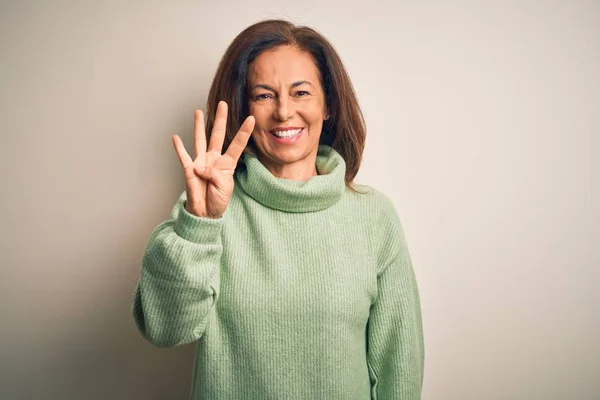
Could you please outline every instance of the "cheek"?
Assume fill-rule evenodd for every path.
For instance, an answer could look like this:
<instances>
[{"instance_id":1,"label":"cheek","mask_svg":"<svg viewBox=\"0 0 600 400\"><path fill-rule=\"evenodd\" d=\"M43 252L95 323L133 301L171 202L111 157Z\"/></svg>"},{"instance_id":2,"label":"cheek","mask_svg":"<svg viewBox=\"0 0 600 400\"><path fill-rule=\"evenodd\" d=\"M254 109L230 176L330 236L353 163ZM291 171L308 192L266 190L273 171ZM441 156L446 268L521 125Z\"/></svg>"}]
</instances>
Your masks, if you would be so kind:
<instances>
[{"instance_id":1,"label":"cheek","mask_svg":"<svg viewBox=\"0 0 600 400\"><path fill-rule=\"evenodd\" d=\"M271 114L267 108L268 107L262 107L251 103L249 106L249 114L255 117L255 126L254 131L260 131L265 130L269 123Z\"/></svg>"},{"instance_id":2,"label":"cheek","mask_svg":"<svg viewBox=\"0 0 600 400\"><path fill-rule=\"evenodd\" d=\"M317 135L321 133L323 126L322 121L318 120L311 123L311 131L313 131L313 134Z\"/></svg>"},{"instance_id":3,"label":"cheek","mask_svg":"<svg viewBox=\"0 0 600 400\"><path fill-rule=\"evenodd\" d=\"M322 106L318 104L312 104L305 109L303 115L305 120L312 125L318 125L322 124L324 116L324 112Z\"/></svg>"}]
</instances>

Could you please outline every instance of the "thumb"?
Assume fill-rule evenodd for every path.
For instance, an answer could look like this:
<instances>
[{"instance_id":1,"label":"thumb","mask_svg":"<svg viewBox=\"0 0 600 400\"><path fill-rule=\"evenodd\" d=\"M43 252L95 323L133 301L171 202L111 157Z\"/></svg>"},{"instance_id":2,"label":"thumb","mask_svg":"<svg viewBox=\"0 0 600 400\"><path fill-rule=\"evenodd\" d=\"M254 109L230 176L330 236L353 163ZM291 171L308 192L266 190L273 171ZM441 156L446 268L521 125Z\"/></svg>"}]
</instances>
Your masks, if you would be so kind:
<instances>
[{"instance_id":1,"label":"thumb","mask_svg":"<svg viewBox=\"0 0 600 400\"><path fill-rule=\"evenodd\" d=\"M224 174L217 168L205 166L201 166L199 167L195 167L195 173L202 178L213 183L216 187L220 189L224 189L227 187L228 179L227 175Z\"/></svg>"}]
</instances>

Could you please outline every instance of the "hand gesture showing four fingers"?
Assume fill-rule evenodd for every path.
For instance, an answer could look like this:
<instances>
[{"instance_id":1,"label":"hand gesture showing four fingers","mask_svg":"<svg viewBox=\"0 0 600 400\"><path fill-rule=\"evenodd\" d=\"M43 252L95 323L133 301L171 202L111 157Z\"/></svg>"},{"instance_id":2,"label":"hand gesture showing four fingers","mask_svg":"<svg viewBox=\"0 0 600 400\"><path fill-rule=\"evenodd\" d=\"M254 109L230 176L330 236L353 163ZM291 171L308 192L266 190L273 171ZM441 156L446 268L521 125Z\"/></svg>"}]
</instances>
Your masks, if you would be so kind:
<instances>
[{"instance_id":1,"label":"hand gesture showing four fingers","mask_svg":"<svg viewBox=\"0 0 600 400\"><path fill-rule=\"evenodd\" d=\"M224 155L222 151L226 129L227 113L228 109L226 103L221 101L218 105L213 129L208 149L204 127L204 116L202 110L197 110L195 114L194 143L196 157L193 161L187 152L179 136L173 134L173 143L184 171L187 199L185 206L186 210L192 214L201 217L218 218L222 216L228 205L234 189L234 181L233 176L237 162L248 142L254 127L255 121L253 116L247 117Z\"/></svg>"}]
</instances>

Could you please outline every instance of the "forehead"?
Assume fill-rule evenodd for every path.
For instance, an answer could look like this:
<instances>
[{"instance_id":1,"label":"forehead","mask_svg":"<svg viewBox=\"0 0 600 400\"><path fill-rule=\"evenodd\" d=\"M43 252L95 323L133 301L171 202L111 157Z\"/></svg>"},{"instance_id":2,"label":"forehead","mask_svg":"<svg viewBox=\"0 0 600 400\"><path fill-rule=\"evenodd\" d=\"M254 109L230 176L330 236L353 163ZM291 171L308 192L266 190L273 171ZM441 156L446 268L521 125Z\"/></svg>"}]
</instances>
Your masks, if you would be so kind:
<instances>
[{"instance_id":1,"label":"forehead","mask_svg":"<svg viewBox=\"0 0 600 400\"><path fill-rule=\"evenodd\" d=\"M306 52L290 46L280 46L262 53L249 65L248 76L249 81L253 83L273 83L290 84L297 81L306 80L310 81L314 83L319 82L319 73L316 65L311 55Z\"/></svg>"}]
</instances>

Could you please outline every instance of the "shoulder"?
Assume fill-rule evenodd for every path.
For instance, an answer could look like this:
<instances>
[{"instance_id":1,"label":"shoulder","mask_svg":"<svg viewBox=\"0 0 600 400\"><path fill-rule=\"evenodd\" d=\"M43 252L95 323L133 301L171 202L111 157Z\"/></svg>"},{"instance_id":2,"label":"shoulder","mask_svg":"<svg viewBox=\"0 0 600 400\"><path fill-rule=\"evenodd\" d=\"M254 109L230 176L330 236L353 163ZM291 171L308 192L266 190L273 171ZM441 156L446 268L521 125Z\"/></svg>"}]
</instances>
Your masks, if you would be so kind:
<instances>
[{"instance_id":1,"label":"shoulder","mask_svg":"<svg viewBox=\"0 0 600 400\"><path fill-rule=\"evenodd\" d=\"M357 192L354 192L349 189L346 189L347 194L356 205L360 207L364 207L370 212L370 216L376 220L383 219L389 219L391 216L398 220L398 216L393 202L390 197L381 191L373 187L362 184L354 184L353 186Z\"/></svg>"},{"instance_id":2,"label":"shoulder","mask_svg":"<svg viewBox=\"0 0 600 400\"><path fill-rule=\"evenodd\" d=\"M406 251L406 243L403 228L397 211L393 201L388 195L379 190L370 186L355 184L354 186L359 193L348 190L349 196L356 202L356 206L361 208L368 216L371 234L372 234L380 265L386 264L389 259L394 257L399 252Z\"/></svg>"}]
</instances>

